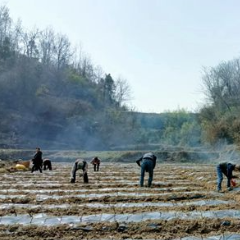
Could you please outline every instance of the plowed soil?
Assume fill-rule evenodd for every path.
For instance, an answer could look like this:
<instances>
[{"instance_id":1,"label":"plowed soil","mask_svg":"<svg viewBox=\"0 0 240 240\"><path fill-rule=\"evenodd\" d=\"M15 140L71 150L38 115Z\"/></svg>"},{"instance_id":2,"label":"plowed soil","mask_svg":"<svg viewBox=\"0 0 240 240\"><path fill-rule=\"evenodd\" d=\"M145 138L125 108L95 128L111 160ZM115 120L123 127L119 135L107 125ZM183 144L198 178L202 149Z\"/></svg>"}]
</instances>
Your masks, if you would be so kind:
<instances>
[{"instance_id":1,"label":"plowed soil","mask_svg":"<svg viewBox=\"0 0 240 240\"><path fill-rule=\"evenodd\" d=\"M84 184L82 178L77 175L76 183L70 183L71 163L53 163L53 171L43 171L43 173L26 171L10 172L2 170L0 174L0 240L11 239L18 240L25 239L64 239L68 240L73 239L178 239L189 236L202 237L214 236L231 233L240 233L240 218L237 214L240 209L240 193L237 188L229 193L226 188L226 178L223 182L223 193L216 192L216 174L214 165L170 164L158 164L155 169L154 174L153 186L140 188L139 183L140 168L133 164L106 163L102 162L99 172L94 172L92 166L88 166L89 184ZM38 216L46 216L46 221L40 224L30 222L22 223L23 216L34 219ZM55 223L47 220L53 218L59 219L64 218L79 217L79 222L64 222ZM127 215L127 221L118 219ZM20 217L17 223L13 221L16 217ZM145 183L147 183L148 174L146 172ZM226 213L235 210L231 216ZM111 220L107 220L109 216L114 216ZM6 217L10 218L9 222L6 222ZM217 213L222 209L221 216ZM159 214L159 218L154 216Z\"/></svg>"}]
</instances>

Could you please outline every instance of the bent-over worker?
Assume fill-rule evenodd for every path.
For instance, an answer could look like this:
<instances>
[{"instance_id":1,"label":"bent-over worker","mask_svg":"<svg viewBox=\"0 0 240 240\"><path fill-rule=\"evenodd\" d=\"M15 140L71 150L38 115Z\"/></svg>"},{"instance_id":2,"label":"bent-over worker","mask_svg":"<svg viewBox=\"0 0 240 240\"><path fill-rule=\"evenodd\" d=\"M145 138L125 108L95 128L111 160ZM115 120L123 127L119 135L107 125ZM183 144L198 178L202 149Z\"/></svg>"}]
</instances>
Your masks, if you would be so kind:
<instances>
[{"instance_id":1,"label":"bent-over worker","mask_svg":"<svg viewBox=\"0 0 240 240\"><path fill-rule=\"evenodd\" d=\"M155 166L156 166L156 161L157 157L152 153L151 152L144 154L141 158L136 161L136 162L141 168L140 185L140 187L143 187L145 172L149 172L148 185L146 186L151 187L153 178L153 174Z\"/></svg>"},{"instance_id":2,"label":"bent-over worker","mask_svg":"<svg viewBox=\"0 0 240 240\"><path fill-rule=\"evenodd\" d=\"M72 168L71 175L71 183L75 183L76 179L76 173L78 170L82 170L83 172L83 179L84 183L88 183L88 176L87 172L88 168L88 163L83 159L77 159L74 164Z\"/></svg>"}]
</instances>

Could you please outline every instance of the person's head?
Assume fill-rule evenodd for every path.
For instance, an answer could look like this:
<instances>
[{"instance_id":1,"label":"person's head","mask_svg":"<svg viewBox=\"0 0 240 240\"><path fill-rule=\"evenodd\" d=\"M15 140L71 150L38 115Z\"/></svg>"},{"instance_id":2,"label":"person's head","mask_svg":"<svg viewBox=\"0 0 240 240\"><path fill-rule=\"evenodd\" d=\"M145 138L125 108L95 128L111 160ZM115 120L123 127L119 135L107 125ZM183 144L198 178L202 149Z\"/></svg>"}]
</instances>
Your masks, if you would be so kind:
<instances>
[{"instance_id":1,"label":"person's head","mask_svg":"<svg viewBox=\"0 0 240 240\"><path fill-rule=\"evenodd\" d=\"M40 149L39 147L36 147L36 150L37 152L41 150Z\"/></svg>"}]
</instances>

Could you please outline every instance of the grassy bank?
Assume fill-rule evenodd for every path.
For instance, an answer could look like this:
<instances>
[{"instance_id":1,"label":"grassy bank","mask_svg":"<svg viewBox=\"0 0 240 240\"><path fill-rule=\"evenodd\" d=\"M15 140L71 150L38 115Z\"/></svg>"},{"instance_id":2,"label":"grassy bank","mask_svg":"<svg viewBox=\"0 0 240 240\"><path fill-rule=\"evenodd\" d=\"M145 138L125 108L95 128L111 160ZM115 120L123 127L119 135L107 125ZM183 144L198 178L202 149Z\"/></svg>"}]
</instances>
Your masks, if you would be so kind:
<instances>
[{"instance_id":1,"label":"grassy bank","mask_svg":"<svg viewBox=\"0 0 240 240\"><path fill-rule=\"evenodd\" d=\"M97 155L102 161L109 162L135 162L139 158L148 151L94 151L60 150L43 150L43 158L48 158L53 161L58 162L72 162L79 158L83 158L88 161ZM219 157L219 152L202 151L190 150L186 151L182 150L175 150L177 151L171 150L154 151L154 153L157 157L159 162L205 162L210 160L215 162ZM17 159L27 160L32 159L33 155L35 154L34 150L22 149L0 149L0 159L5 160L19 160Z\"/></svg>"}]
</instances>

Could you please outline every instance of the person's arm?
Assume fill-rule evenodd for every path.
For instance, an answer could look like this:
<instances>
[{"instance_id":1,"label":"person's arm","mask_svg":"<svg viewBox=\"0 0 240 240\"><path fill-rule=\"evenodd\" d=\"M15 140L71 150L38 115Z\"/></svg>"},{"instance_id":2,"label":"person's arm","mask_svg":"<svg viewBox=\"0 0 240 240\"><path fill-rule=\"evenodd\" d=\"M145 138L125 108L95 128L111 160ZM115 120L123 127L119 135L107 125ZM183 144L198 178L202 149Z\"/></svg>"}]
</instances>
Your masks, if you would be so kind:
<instances>
[{"instance_id":1,"label":"person's arm","mask_svg":"<svg viewBox=\"0 0 240 240\"><path fill-rule=\"evenodd\" d=\"M230 179L233 177L232 172L234 168L234 166L233 165L229 163L227 166L227 178Z\"/></svg>"},{"instance_id":2,"label":"person's arm","mask_svg":"<svg viewBox=\"0 0 240 240\"><path fill-rule=\"evenodd\" d=\"M142 157L135 162L137 163L140 168L141 166L140 162L142 161Z\"/></svg>"},{"instance_id":3,"label":"person's arm","mask_svg":"<svg viewBox=\"0 0 240 240\"><path fill-rule=\"evenodd\" d=\"M84 173L88 171L88 165L86 161L85 164L83 171Z\"/></svg>"},{"instance_id":4,"label":"person's arm","mask_svg":"<svg viewBox=\"0 0 240 240\"><path fill-rule=\"evenodd\" d=\"M32 161L36 160L38 153L35 153L34 157L33 157Z\"/></svg>"},{"instance_id":5,"label":"person's arm","mask_svg":"<svg viewBox=\"0 0 240 240\"><path fill-rule=\"evenodd\" d=\"M76 174L78 162L75 162L72 168L71 175L71 183L74 183L76 179Z\"/></svg>"},{"instance_id":6,"label":"person's arm","mask_svg":"<svg viewBox=\"0 0 240 240\"><path fill-rule=\"evenodd\" d=\"M39 158L42 162L43 159L42 158L42 152L40 150L39 154Z\"/></svg>"},{"instance_id":7,"label":"person's arm","mask_svg":"<svg viewBox=\"0 0 240 240\"><path fill-rule=\"evenodd\" d=\"M157 158L154 154L153 157L153 169L154 169L156 165L156 160Z\"/></svg>"}]
</instances>

